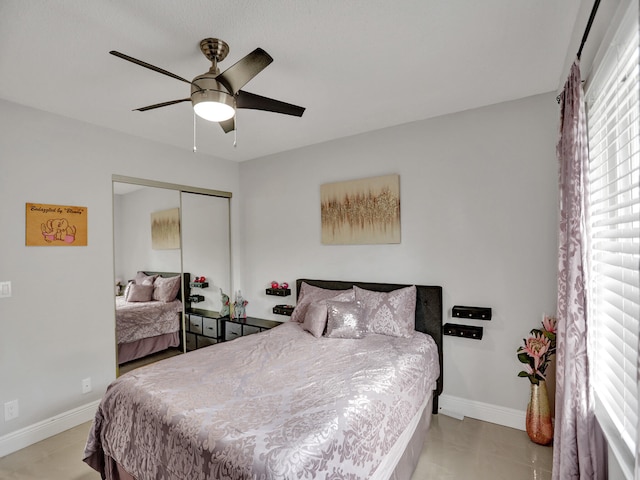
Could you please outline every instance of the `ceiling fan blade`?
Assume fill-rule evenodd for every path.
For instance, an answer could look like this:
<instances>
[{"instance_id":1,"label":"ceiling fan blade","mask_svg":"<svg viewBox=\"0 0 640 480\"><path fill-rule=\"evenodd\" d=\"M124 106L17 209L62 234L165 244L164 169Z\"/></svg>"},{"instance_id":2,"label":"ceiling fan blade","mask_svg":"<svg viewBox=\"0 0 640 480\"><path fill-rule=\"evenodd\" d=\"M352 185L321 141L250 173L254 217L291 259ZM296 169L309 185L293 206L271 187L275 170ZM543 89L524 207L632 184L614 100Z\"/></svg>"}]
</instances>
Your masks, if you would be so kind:
<instances>
[{"instance_id":1,"label":"ceiling fan blade","mask_svg":"<svg viewBox=\"0 0 640 480\"><path fill-rule=\"evenodd\" d=\"M260 48L257 48L220 74L215 78L219 81L234 95L247 83L274 60L267 52Z\"/></svg>"},{"instance_id":2,"label":"ceiling fan blade","mask_svg":"<svg viewBox=\"0 0 640 480\"><path fill-rule=\"evenodd\" d=\"M235 116L227 120L219 122L220 126L221 126L225 133L229 133L235 129Z\"/></svg>"},{"instance_id":3,"label":"ceiling fan blade","mask_svg":"<svg viewBox=\"0 0 640 480\"><path fill-rule=\"evenodd\" d=\"M236 97L236 104L238 108L255 109L301 117L305 110L305 108L273 99L254 94L244 91L239 91Z\"/></svg>"},{"instance_id":4,"label":"ceiling fan blade","mask_svg":"<svg viewBox=\"0 0 640 480\"><path fill-rule=\"evenodd\" d=\"M136 64L149 69L168 76L182 81L190 84L191 82L179 76L168 71L134 58L122 53L113 50L108 53Z\"/></svg>"},{"instance_id":5,"label":"ceiling fan blade","mask_svg":"<svg viewBox=\"0 0 640 480\"><path fill-rule=\"evenodd\" d=\"M133 110L136 111L140 111L142 112L162 107L169 106L174 104L181 103L187 101L191 101L191 98L186 98L184 99L174 100L156 104L139 108Z\"/></svg>"}]
</instances>

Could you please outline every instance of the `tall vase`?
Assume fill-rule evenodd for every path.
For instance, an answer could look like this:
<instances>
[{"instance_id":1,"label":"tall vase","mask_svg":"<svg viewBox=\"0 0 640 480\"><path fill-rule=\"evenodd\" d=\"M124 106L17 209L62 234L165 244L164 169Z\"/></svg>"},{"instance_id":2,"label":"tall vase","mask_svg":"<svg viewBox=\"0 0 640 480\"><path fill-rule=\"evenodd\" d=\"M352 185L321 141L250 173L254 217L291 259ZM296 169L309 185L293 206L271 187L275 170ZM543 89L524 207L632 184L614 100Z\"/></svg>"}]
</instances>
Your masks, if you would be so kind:
<instances>
[{"instance_id":1,"label":"tall vase","mask_svg":"<svg viewBox=\"0 0 640 480\"><path fill-rule=\"evenodd\" d=\"M540 380L538 384L531 384L530 401L527 408L526 419L526 430L531 440L535 443L542 445L549 445L553 439L553 427L548 396L546 382Z\"/></svg>"}]
</instances>

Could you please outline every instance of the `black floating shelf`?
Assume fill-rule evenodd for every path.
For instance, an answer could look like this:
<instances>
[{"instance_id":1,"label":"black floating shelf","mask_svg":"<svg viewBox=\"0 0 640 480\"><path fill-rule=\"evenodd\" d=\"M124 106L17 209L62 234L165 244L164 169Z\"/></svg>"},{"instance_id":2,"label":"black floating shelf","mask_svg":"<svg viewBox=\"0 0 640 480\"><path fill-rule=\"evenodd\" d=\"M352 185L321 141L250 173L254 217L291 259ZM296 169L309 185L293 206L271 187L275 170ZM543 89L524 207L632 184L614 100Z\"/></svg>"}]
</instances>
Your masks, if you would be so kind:
<instances>
[{"instance_id":1,"label":"black floating shelf","mask_svg":"<svg viewBox=\"0 0 640 480\"><path fill-rule=\"evenodd\" d=\"M190 295L188 298L189 301L193 303L199 303L204 301L205 299L206 298L202 295Z\"/></svg>"},{"instance_id":2,"label":"black floating shelf","mask_svg":"<svg viewBox=\"0 0 640 480\"><path fill-rule=\"evenodd\" d=\"M443 327L444 331L443 330L444 335L456 336L459 337L472 339L481 340L483 336L483 327L446 323Z\"/></svg>"},{"instance_id":3,"label":"black floating shelf","mask_svg":"<svg viewBox=\"0 0 640 480\"><path fill-rule=\"evenodd\" d=\"M291 316L294 309L294 306L286 305L277 305L273 307L273 313L276 314Z\"/></svg>"},{"instance_id":4,"label":"black floating shelf","mask_svg":"<svg viewBox=\"0 0 640 480\"><path fill-rule=\"evenodd\" d=\"M452 316L459 318L465 318L485 320L491 320L492 316L492 312L491 308L483 307L463 306L455 305L452 309Z\"/></svg>"},{"instance_id":5,"label":"black floating shelf","mask_svg":"<svg viewBox=\"0 0 640 480\"><path fill-rule=\"evenodd\" d=\"M189 285L190 287L195 288L206 288L209 286L208 282L191 282Z\"/></svg>"},{"instance_id":6,"label":"black floating shelf","mask_svg":"<svg viewBox=\"0 0 640 480\"><path fill-rule=\"evenodd\" d=\"M288 296L291 294L291 290L288 288L284 289L280 288L276 289L272 288L267 288L266 290L266 294L269 295L280 296L285 297L283 296Z\"/></svg>"}]
</instances>

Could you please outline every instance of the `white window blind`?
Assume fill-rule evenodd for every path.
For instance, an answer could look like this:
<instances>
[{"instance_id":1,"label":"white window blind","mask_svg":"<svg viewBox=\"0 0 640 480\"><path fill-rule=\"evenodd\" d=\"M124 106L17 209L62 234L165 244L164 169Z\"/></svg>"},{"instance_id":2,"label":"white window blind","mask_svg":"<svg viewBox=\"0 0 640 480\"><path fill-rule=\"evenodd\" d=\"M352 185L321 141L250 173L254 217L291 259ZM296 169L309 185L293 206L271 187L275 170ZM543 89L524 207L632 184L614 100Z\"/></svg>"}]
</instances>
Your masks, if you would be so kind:
<instances>
[{"instance_id":1,"label":"white window blind","mask_svg":"<svg viewBox=\"0 0 640 480\"><path fill-rule=\"evenodd\" d=\"M587 223L589 242L589 301L591 328L595 350L593 383L598 403L614 430L607 435L609 442L617 441L627 459L635 457L638 420L638 350L640 315L640 215L639 54L639 47L637 12L630 8L614 38L589 84L586 98L589 139L589 165Z\"/></svg>"}]
</instances>

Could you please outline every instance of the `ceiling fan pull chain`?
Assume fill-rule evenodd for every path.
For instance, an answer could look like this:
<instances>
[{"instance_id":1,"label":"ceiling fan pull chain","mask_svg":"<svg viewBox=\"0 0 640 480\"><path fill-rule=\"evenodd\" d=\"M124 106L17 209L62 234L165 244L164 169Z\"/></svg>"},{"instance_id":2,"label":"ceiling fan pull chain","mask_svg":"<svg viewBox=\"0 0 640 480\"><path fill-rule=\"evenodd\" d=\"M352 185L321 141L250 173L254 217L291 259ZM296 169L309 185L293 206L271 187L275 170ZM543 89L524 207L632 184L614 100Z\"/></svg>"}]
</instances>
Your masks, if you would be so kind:
<instances>
[{"instance_id":1,"label":"ceiling fan pull chain","mask_svg":"<svg viewBox=\"0 0 640 480\"><path fill-rule=\"evenodd\" d=\"M196 141L196 115L194 110L193 119L193 153L195 153L197 152Z\"/></svg>"}]
</instances>

